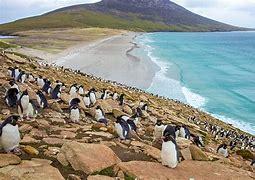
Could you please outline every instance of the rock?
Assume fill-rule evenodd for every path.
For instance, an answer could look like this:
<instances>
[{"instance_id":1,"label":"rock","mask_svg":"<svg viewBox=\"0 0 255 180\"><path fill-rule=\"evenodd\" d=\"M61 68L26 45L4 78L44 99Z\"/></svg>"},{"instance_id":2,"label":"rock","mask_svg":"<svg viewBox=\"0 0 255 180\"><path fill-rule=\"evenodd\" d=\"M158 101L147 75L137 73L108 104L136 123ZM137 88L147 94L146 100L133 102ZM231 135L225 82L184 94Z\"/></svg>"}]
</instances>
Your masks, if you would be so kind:
<instances>
[{"instance_id":1,"label":"rock","mask_svg":"<svg viewBox=\"0 0 255 180\"><path fill-rule=\"evenodd\" d=\"M86 179L89 180L114 180L115 178L107 176L97 175L93 176L90 176Z\"/></svg>"},{"instance_id":2,"label":"rock","mask_svg":"<svg viewBox=\"0 0 255 180\"><path fill-rule=\"evenodd\" d=\"M186 160L192 160L191 153L189 148L185 148L185 149L180 150L181 154L185 161Z\"/></svg>"},{"instance_id":3,"label":"rock","mask_svg":"<svg viewBox=\"0 0 255 180\"><path fill-rule=\"evenodd\" d=\"M64 140L57 138L44 138L41 140L47 144L54 145L63 145L64 144Z\"/></svg>"},{"instance_id":4,"label":"rock","mask_svg":"<svg viewBox=\"0 0 255 180\"><path fill-rule=\"evenodd\" d=\"M60 152L60 148L58 147L48 147L48 151L53 155L55 155L59 153Z\"/></svg>"},{"instance_id":5,"label":"rock","mask_svg":"<svg viewBox=\"0 0 255 180\"><path fill-rule=\"evenodd\" d=\"M133 113L132 109L127 105L124 105L123 110L124 112L130 115L134 114Z\"/></svg>"},{"instance_id":6,"label":"rock","mask_svg":"<svg viewBox=\"0 0 255 180\"><path fill-rule=\"evenodd\" d=\"M11 177L10 179L27 179L46 180L44 179L53 180L64 180L64 179L58 169L55 168L50 165L49 164L42 161L34 160L30 160L32 161L23 161L18 165L13 165L7 166L3 168L0 168L0 173L2 173Z\"/></svg>"},{"instance_id":7,"label":"rock","mask_svg":"<svg viewBox=\"0 0 255 180\"><path fill-rule=\"evenodd\" d=\"M31 133L30 131L30 135L31 135L36 138L44 138L48 137L48 136L45 130L32 129Z\"/></svg>"},{"instance_id":8,"label":"rock","mask_svg":"<svg viewBox=\"0 0 255 180\"><path fill-rule=\"evenodd\" d=\"M252 178L247 175L247 171L233 167L231 167L218 163L207 162L201 161L184 161L179 164L175 169L168 168L163 166L159 163L143 161L132 161L128 162L122 162L117 165L123 172L130 176L134 178L138 178L140 180L151 180L158 179L162 180L175 179L206 179L210 180L219 179L242 179L251 180Z\"/></svg>"},{"instance_id":9,"label":"rock","mask_svg":"<svg viewBox=\"0 0 255 180\"><path fill-rule=\"evenodd\" d=\"M1 114L5 115L9 115L10 114L10 110L8 109L2 109L1 112Z\"/></svg>"},{"instance_id":10,"label":"rock","mask_svg":"<svg viewBox=\"0 0 255 180\"><path fill-rule=\"evenodd\" d=\"M63 119L59 118L50 118L50 122L53 123L61 124L65 124L67 122Z\"/></svg>"},{"instance_id":11,"label":"rock","mask_svg":"<svg viewBox=\"0 0 255 180\"><path fill-rule=\"evenodd\" d=\"M68 166L69 164L69 163L65 157L66 156L62 153L58 153L57 156L57 160L64 166Z\"/></svg>"},{"instance_id":12,"label":"rock","mask_svg":"<svg viewBox=\"0 0 255 180\"><path fill-rule=\"evenodd\" d=\"M100 106L106 114L112 113L113 108L112 107L110 104L112 100L108 99L106 100L98 100L98 105L100 105Z\"/></svg>"},{"instance_id":13,"label":"rock","mask_svg":"<svg viewBox=\"0 0 255 180\"><path fill-rule=\"evenodd\" d=\"M193 160L202 161L208 161L209 159L205 153L198 147L194 145L192 145L189 147L191 155Z\"/></svg>"},{"instance_id":14,"label":"rock","mask_svg":"<svg viewBox=\"0 0 255 180\"><path fill-rule=\"evenodd\" d=\"M31 137L27 134L26 134L20 142L22 144L35 144L40 143L40 140L37 140Z\"/></svg>"},{"instance_id":15,"label":"rock","mask_svg":"<svg viewBox=\"0 0 255 180\"><path fill-rule=\"evenodd\" d=\"M87 174L90 174L97 171L100 171L108 167L110 167L120 162L120 160L112 150L108 147L104 145L98 144L85 144L79 143L72 141L73 142L68 142L63 145L61 149L61 154L62 152L65 156L66 160L70 163L74 170L78 170L82 171Z\"/></svg>"},{"instance_id":16,"label":"rock","mask_svg":"<svg viewBox=\"0 0 255 180\"><path fill-rule=\"evenodd\" d=\"M116 118L122 115L126 115L129 116L127 114L118 109L113 109L113 111L112 111L115 118Z\"/></svg>"},{"instance_id":17,"label":"rock","mask_svg":"<svg viewBox=\"0 0 255 180\"><path fill-rule=\"evenodd\" d=\"M247 150L238 150L237 149L236 154L241 156L242 157L244 158L242 159L249 160L253 160L255 157L251 151Z\"/></svg>"},{"instance_id":18,"label":"rock","mask_svg":"<svg viewBox=\"0 0 255 180\"><path fill-rule=\"evenodd\" d=\"M74 174L69 174L67 178L67 180L80 180L82 179L78 176Z\"/></svg>"},{"instance_id":19,"label":"rock","mask_svg":"<svg viewBox=\"0 0 255 180\"><path fill-rule=\"evenodd\" d=\"M15 165L21 163L21 159L17 156L13 154L0 154L0 166L1 168L9 165Z\"/></svg>"},{"instance_id":20,"label":"rock","mask_svg":"<svg viewBox=\"0 0 255 180\"><path fill-rule=\"evenodd\" d=\"M143 148L147 145L146 144L139 141L132 141L131 144L132 146L141 147L139 148Z\"/></svg>"},{"instance_id":21,"label":"rock","mask_svg":"<svg viewBox=\"0 0 255 180\"><path fill-rule=\"evenodd\" d=\"M107 138L110 138L108 139L115 137L111 134L106 132L85 132L85 134L94 135L95 136L99 136Z\"/></svg>"},{"instance_id":22,"label":"rock","mask_svg":"<svg viewBox=\"0 0 255 180\"><path fill-rule=\"evenodd\" d=\"M190 145L193 143L189 140L184 138L178 137L176 141L178 146L180 149L184 149L190 147Z\"/></svg>"},{"instance_id":23,"label":"rock","mask_svg":"<svg viewBox=\"0 0 255 180\"><path fill-rule=\"evenodd\" d=\"M34 128L30 125L28 124L24 124L19 128L20 132L24 133L29 131Z\"/></svg>"},{"instance_id":24,"label":"rock","mask_svg":"<svg viewBox=\"0 0 255 180\"><path fill-rule=\"evenodd\" d=\"M60 135L65 139L74 139L76 137L76 133L68 131L61 131Z\"/></svg>"},{"instance_id":25,"label":"rock","mask_svg":"<svg viewBox=\"0 0 255 180\"><path fill-rule=\"evenodd\" d=\"M63 113L63 111L58 103L59 102L53 102L50 106L51 109L58 112Z\"/></svg>"},{"instance_id":26,"label":"rock","mask_svg":"<svg viewBox=\"0 0 255 180\"><path fill-rule=\"evenodd\" d=\"M144 147L144 153L159 161L160 163L161 161L161 151L158 149L154 147L148 145Z\"/></svg>"},{"instance_id":27,"label":"rock","mask_svg":"<svg viewBox=\"0 0 255 180\"><path fill-rule=\"evenodd\" d=\"M101 123L96 123L94 124L93 124L91 128L88 129L84 130L85 131L91 130L92 127L92 129L96 130L99 130L100 128L105 127L105 124Z\"/></svg>"},{"instance_id":28,"label":"rock","mask_svg":"<svg viewBox=\"0 0 255 180\"><path fill-rule=\"evenodd\" d=\"M23 149L27 154L32 155L38 155L39 153L39 151L33 147L31 146L25 146Z\"/></svg>"}]
</instances>

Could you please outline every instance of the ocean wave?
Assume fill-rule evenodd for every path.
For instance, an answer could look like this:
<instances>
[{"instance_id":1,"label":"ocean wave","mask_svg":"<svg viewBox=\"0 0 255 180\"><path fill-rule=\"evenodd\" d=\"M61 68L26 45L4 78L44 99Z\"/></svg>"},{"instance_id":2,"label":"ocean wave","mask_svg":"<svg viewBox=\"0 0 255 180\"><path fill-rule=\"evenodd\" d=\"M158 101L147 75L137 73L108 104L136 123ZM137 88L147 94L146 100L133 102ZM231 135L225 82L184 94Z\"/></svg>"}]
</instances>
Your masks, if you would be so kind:
<instances>
[{"instance_id":1,"label":"ocean wave","mask_svg":"<svg viewBox=\"0 0 255 180\"><path fill-rule=\"evenodd\" d=\"M242 121L241 121L234 119L221 115L220 115L209 113L211 115L216 118L221 120L226 123L232 124L233 126L238 128L244 131L252 134L255 135L255 126L250 123ZM206 112L206 109L205 110Z\"/></svg>"},{"instance_id":2,"label":"ocean wave","mask_svg":"<svg viewBox=\"0 0 255 180\"><path fill-rule=\"evenodd\" d=\"M182 91L185 97L188 104L196 108L202 108L206 103L206 98L205 98L202 96L193 92L189 89L185 87L182 87Z\"/></svg>"}]
</instances>

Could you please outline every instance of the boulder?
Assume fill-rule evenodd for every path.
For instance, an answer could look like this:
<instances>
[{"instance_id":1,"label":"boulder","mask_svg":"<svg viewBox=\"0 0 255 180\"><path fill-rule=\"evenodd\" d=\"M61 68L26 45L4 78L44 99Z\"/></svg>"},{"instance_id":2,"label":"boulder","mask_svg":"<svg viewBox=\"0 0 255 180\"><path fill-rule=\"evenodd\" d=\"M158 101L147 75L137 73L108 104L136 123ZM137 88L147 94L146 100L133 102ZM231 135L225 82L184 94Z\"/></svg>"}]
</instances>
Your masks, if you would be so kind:
<instances>
[{"instance_id":1,"label":"boulder","mask_svg":"<svg viewBox=\"0 0 255 180\"><path fill-rule=\"evenodd\" d=\"M32 155L38 155L39 153L39 151L33 147L31 146L25 146L23 149L27 154Z\"/></svg>"},{"instance_id":2,"label":"boulder","mask_svg":"<svg viewBox=\"0 0 255 180\"><path fill-rule=\"evenodd\" d=\"M30 135L26 134L20 142L22 144L35 144L40 142L40 140L37 140L31 137Z\"/></svg>"},{"instance_id":3,"label":"boulder","mask_svg":"<svg viewBox=\"0 0 255 180\"><path fill-rule=\"evenodd\" d=\"M123 110L124 112L130 115L134 114L133 113L132 109L127 105L124 105Z\"/></svg>"},{"instance_id":4,"label":"boulder","mask_svg":"<svg viewBox=\"0 0 255 180\"><path fill-rule=\"evenodd\" d=\"M180 150L181 154L185 161L186 160L192 160L192 158L191 153L189 148L185 148L185 149Z\"/></svg>"},{"instance_id":5,"label":"boulder","mask_svg":"<svg viewBox=\"0 0 255 180\"><path fill-rule=\"evenodd\" d=\"M208 161L209 159L205 153L198 147L194 145L191 145L189 148L191 155L193 160L200 161Z\"/></svg>"},{"instance_id":6,"label":"boulder","mask_svg":"<svg viewBox=\"0 0 255 180\"><path fill-rule=\"evenodd\" d=\"M122 111L118 109L113 109L113 111L112 111L115 118L116 118L122 115L127 115L128 117L128 114L127 114Z\"/></svg>"},{"instance_id":7,"label":"boulder","mask_svg":"<svg viewBox=\"0 0 255 180\"><path fill-rule=\"evenodd\" d=\"M233 167L230 168L229 166L214 162L194 161L184 161L179 164L175 169L168 168L163 166L159 163L143 161L131 161L129 162L122 162L117 165L120 170L131 177L136 178L140 180L156 180L154 179L162 180L177 179L175 180L184 179L205 179L209 180L222 179L242 179L249 180L253 179L247 174L247 171Z\"/></svg>"},{"instance_id":8,"label":"boulder","mask_svg":"<svg viewBox=\"0 0 255 180\"><path fill-rule=\"evenodd\" d=\"M0 154L0 168L3 167L10 165L15 165L21 163L21 159L17 156L13 154Z\"/></svg>"},{"instance_id":9,"label":"boulder","mask_svg":"<svg viewBox=\"0 0 255 180\"><path fill-rule=\"evenodd\" d=\"M64 140L63 139L55 138L44 138L41 140L47 144L54 145L63 145L64 144Z\"/></svg>"},{"instance_id":10,"label":"boulder","mask_svg":"<svg viewBox=\"0 0 255 180\"><path fill-rule=\"evenodd\" d=\"M190 140L184 138L178 137L176 141L179 148L182 149L189 148L192 143Z\"/></svg>"},{"instance_id":11,"label":"boulder","mask_svg":"<svg viewBox=\"0 0 255 180\"><path fill-rule=\"evenodd\" d=\"M112 104L114 104L113 100L109 99L105 100L98 100L98 106L99 104L102 109L103 109L104 113L108 114L111 113L112 113L113 107L114 105L115 107L117 106Z\"/></svg>"},{"instance_id":12,"label":"boulder","mask_svg":"<svg viewBox=\"0 0 255 180\"><path fill-rule=\"evenodd\" d=\"M46 180L44 179L51 180L65 180L59 171L59 170L53 167L48 163L43 161L33 160L29 161L23 161L18 165L12 165L4 167L5 168L0 168L0 174L2 173L11 177L10 179L27 179Z\"/></svg>"},{"instance_id":13,"label":"boulder","mask_svg":"<svg viewBox=\"0 0 255 180\"><path fill-rule=\"evenodd\" d=\"M65 155L66 160L70 163L74 170L78 170L82 171L87 174L90 174L97 171L100 171L106 168L114 165L120 162L120 160L112 150L108 147L104 145L100 144L92 144L80 143L73 141L72 142L68 142L63 145L61 149L61 153Z\"/></svg>"},{"instance_id":14,"label":"boulder","mask_svg":"<svg viewBox=\"0 0 255 180\"><path fill-rule=\"evenodd\" d=\"M86 179L89 180L114 180L115 178L107 176L97 175L93 176L90 176Z\"/></svg>"},{"instance_id":15,"label":"boulder","mask_svg":"<svg viewBox=\"0 0 255 180\"><path fill-rule=\"evenodd\" d=\"M50 106L51 109L58 112L63 113L63 111L60 106L58 102L53 102Z\"/></svg>"}]
</instances>

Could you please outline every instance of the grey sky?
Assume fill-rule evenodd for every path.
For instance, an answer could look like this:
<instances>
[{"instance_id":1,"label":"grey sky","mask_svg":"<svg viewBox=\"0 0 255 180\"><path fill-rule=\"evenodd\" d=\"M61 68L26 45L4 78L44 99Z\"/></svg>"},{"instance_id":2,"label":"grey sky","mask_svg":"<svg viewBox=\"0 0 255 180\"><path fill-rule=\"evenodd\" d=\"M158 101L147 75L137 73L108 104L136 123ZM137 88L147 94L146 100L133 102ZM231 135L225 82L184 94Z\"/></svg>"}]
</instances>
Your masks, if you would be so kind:
<instances>
[{"instance_id":1,"label":"grey sky","mask_svg":"<svg viewBox=\"0 0 255 180\"><path fill-rule=\"evenodd\" d=\"M216 20L235 25L247 27L255 27L255 0L172 0L175 2L194 12L199 14ZM58 8L67 6L77 4L89 3L98 1L100 0L0 0L0 23L4 23L18 19L31 16L39 15L44 13Z\"/></svg>"}]
</instances>

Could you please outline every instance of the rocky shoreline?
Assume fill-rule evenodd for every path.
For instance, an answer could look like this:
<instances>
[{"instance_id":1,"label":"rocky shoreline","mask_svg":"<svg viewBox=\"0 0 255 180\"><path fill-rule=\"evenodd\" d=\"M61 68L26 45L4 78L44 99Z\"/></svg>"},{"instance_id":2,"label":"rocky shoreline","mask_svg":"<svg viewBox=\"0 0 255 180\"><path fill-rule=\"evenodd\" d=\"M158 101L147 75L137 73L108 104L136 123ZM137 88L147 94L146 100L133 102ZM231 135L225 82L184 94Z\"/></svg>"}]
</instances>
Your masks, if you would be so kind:
<instances>
[{"instance_id":1,"label":"rocky shoreline","mask_svg":"<svg viewBox=\"0 0 255 180\"><path fill-rule=\"evenodd\" d=\"M122 106L110 99L96 101L104 110L109 121L108 127L96 122L94 118L94 108L87 108L81 104L81 121L77 124L69 122L68 104L70 100L69 94L65 91L61 96L61 101L49 100L49 108L41 111L34 121L23 121L18 123L21 136L20 148L23 154L19 157L12 154L0 153L0 174L2 179L9 179L13 178L20 179L88 179L92 180L101 179L184 179L255 179L254 167L250 166L251 159L242 153L238 153L239 148L234 151L230 151L230 157L226 158L219 156L216 152L218 145L229 140L225 138L215 140L213 136L201 126L189 121L190 117L195 117L200 121L219 126L225 129L251 136L207 114L182 103L161 97L157 97L140 90L79 73L71 70L40 64L28 57L16 54L0 52L0 91L1 99L5 94L5 88L11 79L7 74L7 68L16 66L27 72L31 72L35 76L47 77L52 81L61 80L68 87L75 83L82 84L87 90L93 87L100 91L107 89L120 94L124 93L126 98L126 105ZM182 161L175 170L161 165L160 150L160 145L152 143L154 126L157 119L162 119L165 124L186 124L192 133L203 137L205 144L205 148L200 148L194 145L192 141L178 137L177 141L182 157ZM114 128L114 123L117 116L122 113L131 115L141 100L149 104L149 109L140 120L137 133L140 139L133 137L129 140L121 141L117 138ZM0 103L0 117L2 121L11 114L17 114L17 108L8 108L3 100ZM29 83L19 84L21 90L27 89L31 98L35 99L35 93L38 89L37 84ZM248 150L244 153L250 152L254 159L254 153Z\"/></svg>"}]
</instances>

